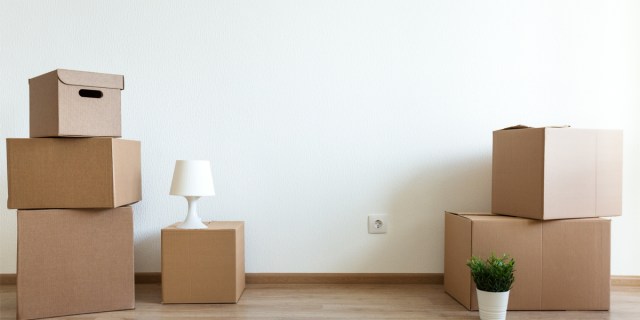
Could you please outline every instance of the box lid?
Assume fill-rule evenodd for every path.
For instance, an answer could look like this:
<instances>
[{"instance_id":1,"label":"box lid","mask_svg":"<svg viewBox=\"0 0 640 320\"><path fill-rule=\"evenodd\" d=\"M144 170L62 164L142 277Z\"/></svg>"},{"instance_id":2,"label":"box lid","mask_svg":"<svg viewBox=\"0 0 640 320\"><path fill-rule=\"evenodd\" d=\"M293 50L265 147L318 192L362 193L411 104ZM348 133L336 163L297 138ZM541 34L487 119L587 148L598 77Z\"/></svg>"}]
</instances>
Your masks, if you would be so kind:
<instances>
[{"instance_id":1,"label":"box lid","mask_svg":"<svg viewBox=\"0 0 640 320\"><path fill-rule=\"evenodd\" d=\"M80 71L61 69L57 69L56 72L59 80L63 83L68 85L83 86L118 89L123 90L124 88L124 76L120 75L90 72Z\"/></svg>"}]
</instances>

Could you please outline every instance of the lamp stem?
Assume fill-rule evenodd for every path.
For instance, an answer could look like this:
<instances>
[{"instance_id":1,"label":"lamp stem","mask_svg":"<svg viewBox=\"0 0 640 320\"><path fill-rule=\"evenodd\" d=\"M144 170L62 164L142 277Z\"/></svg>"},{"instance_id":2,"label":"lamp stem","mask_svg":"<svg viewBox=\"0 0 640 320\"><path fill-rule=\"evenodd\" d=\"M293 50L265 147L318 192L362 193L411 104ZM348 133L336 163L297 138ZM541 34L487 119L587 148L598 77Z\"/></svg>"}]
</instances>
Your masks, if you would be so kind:
<instances>
[{"instance_id":1,"label":"lamp stem","mask_svg":"<svg viewBox=\"0 0 640 320\"><path fill-rule=\"evenodd\" d=\"M188 213L186 218L183 223L178 226L178 228L185 229L204 229L208 227L204 224L203 224L200 218L197 213L197 202L200 197L198 196L185 196L188 202Z\"/></svg>"},{"instance_id":2,"label":"lamp stem","mask_svg":"<svg viewBox=\"0 0 640 320\"><path fill-rule=\"evenodd\" d=\"M197 213L197 202L199 199L199 197L191 196L186 196L185 198L187 199L188 203L188 212L187 219L191 218L189 217L194 217L200 219Z\"/></svg>"}]
</instances>

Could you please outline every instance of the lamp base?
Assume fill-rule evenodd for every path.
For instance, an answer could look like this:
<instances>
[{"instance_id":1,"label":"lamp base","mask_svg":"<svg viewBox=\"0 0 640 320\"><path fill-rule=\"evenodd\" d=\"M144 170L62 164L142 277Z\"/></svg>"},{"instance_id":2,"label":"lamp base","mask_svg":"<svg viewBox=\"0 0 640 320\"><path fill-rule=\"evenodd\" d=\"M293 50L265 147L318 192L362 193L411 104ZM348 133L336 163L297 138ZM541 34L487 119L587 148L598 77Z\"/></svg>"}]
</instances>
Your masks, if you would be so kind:
<instances>
[{"instance_id":1,"label":"lamp base","mask_svg":"<svg viewBox=\"0 0 640 320\"><path fill-rule=\"evenodd\" d=\"M205 224L198 220L193 219L191 220L185 221L177 226L177 228L182 229L205 229L209 228Z\"/></svg>"},{"instance_id":2,"label":"lamp base","mask_svg":"<svg viewBox=\"0 0 640 320\"><path fill-rule=\"evenodd\" d=\"M201 220L197 213L197 200L200 198L197 196L185 196L188 202L188 213L186 218L183 223L177 226L177 228L182 229L206 229L208 228Z\"/></svg>"}]
</instances>

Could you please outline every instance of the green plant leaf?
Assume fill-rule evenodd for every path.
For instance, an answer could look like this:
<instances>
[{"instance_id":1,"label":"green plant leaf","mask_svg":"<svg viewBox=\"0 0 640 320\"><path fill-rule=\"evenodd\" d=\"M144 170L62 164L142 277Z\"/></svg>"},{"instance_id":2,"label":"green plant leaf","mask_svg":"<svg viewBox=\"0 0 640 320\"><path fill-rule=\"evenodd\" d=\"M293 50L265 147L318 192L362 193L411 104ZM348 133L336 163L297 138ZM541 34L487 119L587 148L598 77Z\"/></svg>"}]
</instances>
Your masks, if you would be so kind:
<instances>
[{"instance_id":1,"label":"green plant leaf","mask_svg":"<svg viewBox=\"0 0 640 320\"><path fill-rule=\"evenodd\" d=\"M466 262L469 267L476 286L479 290L491 292L502 292L509 291L512 287L514 280L514 270L515 260L505 253L500 257L496 257L493 252L486 260L473 256Z\"/></svg>"}]
</instances>

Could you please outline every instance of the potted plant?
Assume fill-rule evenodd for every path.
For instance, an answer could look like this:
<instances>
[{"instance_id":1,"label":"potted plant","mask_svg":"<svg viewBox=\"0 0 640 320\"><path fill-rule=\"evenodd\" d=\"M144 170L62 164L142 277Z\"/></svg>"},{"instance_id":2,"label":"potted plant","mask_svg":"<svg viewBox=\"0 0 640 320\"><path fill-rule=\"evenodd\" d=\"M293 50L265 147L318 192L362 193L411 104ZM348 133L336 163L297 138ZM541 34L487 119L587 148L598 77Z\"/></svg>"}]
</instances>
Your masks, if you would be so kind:
<instances>
[{"instance_id":1,"label":"potted plant","mask_svg":"<svg viewBox=\"0 0 640 320\"><path fill-rule=\"evenodd\" d=\"M514 267L515 261L506 254L501 257L496 257L493 253L485 260L473 256L467 262L476 285L480 318L483 320L504 320L506 317L506 313L508 302L509 292L514 281Z\"/></svg>"}]
</instances>

